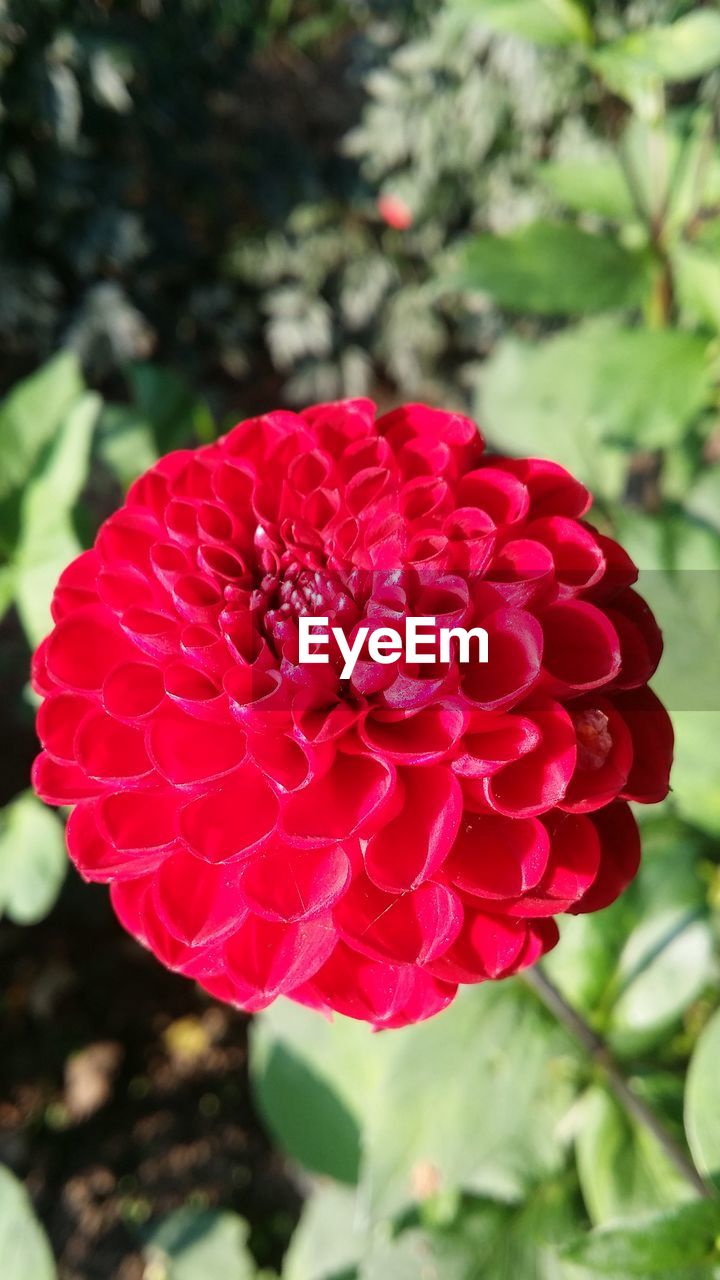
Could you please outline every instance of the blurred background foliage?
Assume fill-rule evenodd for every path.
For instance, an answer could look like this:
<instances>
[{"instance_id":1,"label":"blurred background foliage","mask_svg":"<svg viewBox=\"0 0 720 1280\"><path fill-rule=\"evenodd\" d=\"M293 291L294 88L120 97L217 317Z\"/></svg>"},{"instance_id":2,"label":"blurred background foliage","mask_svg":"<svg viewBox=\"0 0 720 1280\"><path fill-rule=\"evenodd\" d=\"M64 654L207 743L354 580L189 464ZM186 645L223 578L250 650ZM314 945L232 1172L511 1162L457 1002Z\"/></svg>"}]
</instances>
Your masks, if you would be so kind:
<instances>
[{"instance_id":1,"label":"blurred background foliage","mask_svg":"<svg viewBox=\"0 0 720 1280\"><path fill-rule=\"evenodd\" d=\"M94 1279L246 1280L278 1273L288 1280L624 1280L704 1280L720 1276L720 1204L683 1180L657 1138L616 1103L604 1074L518 980L471 991L429 1025L373 1036L364 1027L281 1004L252 1020L249 1050L254 1104L275 1148L252 1128L239 1165L198 1187L184 1145L172 1193L160 1195L139 1156L118 1155L123 1099L151 1098L153 1114L197 1107L200 1143L227 1129L245 1100L245 1029L170 977L112 1026L87 974L87 952L115 928L91 890L65 879L61 821L28 792L33 706L26 689L28 651L47 631L52 584L135 476L167 449L210 439L240 417L282 403L370 393L383 405L416 398L472 411L496 451L554 457L591 484L599 527L616 532L643 568L641 585L666 630L668 654L655 686L674 712L678 755L671 798L643 820L644 868L625 898L597 917L568 918L546 971L613 1052L634 1088L691 1156L711 1191L720 1186L718 926L720 922L717 630L720 610L720 7L677 0L298 0L0 0L0 381L0 599L4 730L0 803L0 948L12 975L1 996L5 1037L23 1041L6 1059L8 1103L0 1113L0 1247L4 1280ZM69 1082L92 1060L107 1088L91 1108L75 1105ZM119 941L111 974L120 1005L138 962ZM52 1249L17 1176L25 1180L52 1238ZM51 1067L38 1077L35 1056L52 1044ZM144 1044L112 1046L132 1026ZM113 1052L135 1064L114 1076ZM72 1017L62 1005L68 983L75 991Z\"/></svg>"}]
</instances>

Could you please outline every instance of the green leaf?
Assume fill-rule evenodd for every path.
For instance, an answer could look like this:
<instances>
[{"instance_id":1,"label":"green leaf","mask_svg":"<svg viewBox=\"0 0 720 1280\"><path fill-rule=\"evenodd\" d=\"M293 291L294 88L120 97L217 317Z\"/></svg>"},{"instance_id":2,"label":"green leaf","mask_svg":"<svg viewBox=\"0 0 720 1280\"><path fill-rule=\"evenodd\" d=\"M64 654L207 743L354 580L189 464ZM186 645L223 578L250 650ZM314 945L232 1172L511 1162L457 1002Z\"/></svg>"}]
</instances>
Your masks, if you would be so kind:
<instances>
[{"instance_id":1,"label":"green leaf","mask_svg":"<svg viewBox=\"0 0 720 1280\"><path fill-rule=\"evenodd\" d=\"M717 1202L699 1201L686 1204L665 1212L643 1215L622 1223L597 1228L565 1249L564 1256L594 1271L605 1274L623 1271L646 1280L650 1275L687 1274L689 1280L701 1274L709 1278L717 1274L716 1267L720 1257L715 1248L715 1241L720 1229L720 1206ZM716 1264L711 1270L700 1272L692 1269L711 1261Z\"/></svg>"},{"instance_id":2,"label":"green leaf","mask_svg":"<svg viewBox=\"0 0 720 1280\"><path fill-rule=\"evenodd\" d=\"M35 798L31 792L25 792L0 811L0 916L5 914L17 924L32 924L43 918L54 905L65 875L67 864L62 823L54 813Z\"/></svg>"},{"instance_id":3,"label":"green leaf","mask_svg":"<svg viewBox=\"0 0 720 1280\"><path fill-rule=\"evenodd\" d=\"M598 356L598 372L605 384L608 398L606 440L650 449L670 446L681 440L685 429L711 400L713 381L706 341L690 333L674 330L653 330L636 329L618 331L607 340Z\"/></svg>"},{"instance_id":4,"label":"green leaf","mask_svg":"<svg viewBox=\"0 0 720 1280\"><path fill-rule=\"evenodd\" d=\"M578 42L588 42L592 36L592 30L583 4L576 0L453 0L454 6L478 18L496 30L518 36L541 45L566 45Z\"/></svg>"},{"instance_id":5,"label":"green leaf","mask_svg":"<svg viewBox=\"0 0 720 1280\"><path fill-rule=\"evenodd\" d=\"M620 900L602 912L571 916L561 916L558 920L560 939L558 946L544 959L544 966L548 974L572 1005L590 1014L599 1007L604 993L610 984L621 948L628 935L627 897L623 896Z\"/></svg>"},{"instance_id":6,"label":"green leaf","mask_svg":"<svg viewBox=\"0 0 720 1280\"><path fill-rule=\"evenodd\" d=\"M13 601L15 592L15 586L13 570L11 565L0 566L0 621Z\"/></svg>"},{"instance_id":7,"label":"green leaf","mask_svg":"<svg viewBox=\"0 0 720 1280\"><path fill-rule=\"evenodd\" d=\"M481 235L466 242L460 257L458 281L462 288L486 291L502 306L510 310L548 315L578 315L638 305L647 293L650 279L650 261L646 254L627 250L614 238L591 234L571 225L538 221L508 236Z\"/></svg>"},{"instance_id":8,"label":"green leaf","mask_svg":"<svg viewBox=\"0 0 720 1280\"><path fill-rule=\"evenodd\" d=\"M98 427L98 450L101 457L115 475L123 490L127 489L134 480L157 461L158 455L151 424L136 409L123 405L107 405L103 407Z\"/></svg>"},{"instance_id":9,"label":"green leaf","mask_svg":"<svg viewBox=\"0 0 720 1280\"><path fill-rule=\"evenodd\" d=\"M606 218L622 221L636 218L636 212L622 168L614 152L609 147L590 156L573 159L557 159L549 161L539 166L537 172L539 179L560 204L579 213L591 212Z\"/></svg>"},{"instance_id":10,"label":"green leaf","mask_svg":"<svg viewBox=\"0 0 720 1280\"><path fill-rule=\"evenodd\" d=\"M594 1085L585 1095L579 1107L576 1146L578 1172L583 1197L592 1222L598 1224L647 1210L665 1208L687 1199L692 1193L688 1185L674 1169L658 1142L647 1129L634 1123L603 1087Z\"/></svg>"},{"instance_id":11,"label":"green leaf","mask_svg":"<svg viewBox=\"0 0 720 1280\"><path fill-rule=\"evenodd\" d=\"M693 918L693 914L680 907L672 906L652 915L633 931L620 958L617 978L622 991L614 1006L609 1024L609 1032L613 1045L625 1052L639 1052L657 1042L681 1017L685 1010L717 975L711 931L708 920Z\"/></svg>"},{"instance_id":12,"label":"green leaf","mask_svg":"<svg viewBox=\"0 0 720 1280\"><path fill-rule=\"evenodd\" d=\"M500 1207L491 1206L482 1224L484 1238L466 1238L457 1230L451 1233L432 1233L415 1228L404 1231L396 1238L384 1241L373 1250L358 1272L358 1280L429 1280L474 1280L481 1276L486 1280L496 1280L498 1273L493 1263L497 1258L497 1253L508 1254L508 1244L506 1216ZM511 1243L509 1251L515 1252Z\"/></svg>"},{"instance_id":13,"label":"green leaf","mask_svg":"<svg viewBox=\"0 0 720 1280\"><path fill-rule=\"evenodd\" d=\"M716 1188L720 1190L720 1109L718 1105L718 1063L720 1059L720 1011L716 1011L703 1030L695 1047L688 1071L686 1082L685 1109L685 1127L689 1147L699 1172L711 1182Z\"/></svg>"},{"instance_id":14,"label":"green leaf","mask_svg":"<svg viewBox=\"0 0 720 1280\"><path fill-rule=\"evenodd\" d=\"M704 881L699 876L699 864L707 857L707 841L695 828L668 815L646 818L642 825L643 858L639 874L624 897L626 929L613 978L606 991L605 1002L613 1001L607 1031L613 1048L620 1053L637 1054L662 1041L687 1008L717 976Z\"/></svg>"},{"instance_id":15,"label":"green leaf","mask_svg":"<svg viewBox=\"0 0 720 1280\"><path fill-rule=\"evenodd\" d=\"M704 470L695 484L686 495L684 501L685 510L692 516L711 527L720 535L720 466L717 465Z\"/></svg>"},{"instance_id":16,"label":"green leaf","mask_svg":"<svg viewBox=\"0 0 720 1280\"><path fill-rule=\"evenodd\" d=\"M717 770L717 746L720 739L720 709L702 710L676 709L673 714L676 740L676 747L672 775L672 795L679 812L715 836L720 834L720 788Z\"/></svg>"},{"instance_id":17,"label":"green leaf","mask_svg":"<svg viewBox=\"0 0 720 1280\"><path fill-rule=\"evenodd\" d=\"M0 1254L3 1280L55 1280L56 1269L46 1236L34 1213L30 1199L24 1187L5 1166L0 1165Z\"/></svg>"},{"instance_id":18,"label":"green leaf","mask_svg":"<svg viewBox=\"0 0 720 1280\"><path fill-rule=\"evenodd\" d=\"M393 1045L393 1036L373 1035L365 1024L337 1016L332 1022L289 1001L278 1001L254 1019L251 1029L250 1054L251 1079L256 1101L273 1134L288 1153L310 1170L329 1175L342 1182L353 1183L358 1178L362 1125Z\"/></svg>"},{"instance_id":19,"label":"green leaf","mask_svg":"<svg viewBox=\"0 0 720 1280\"><path fill-rule=\"evenodd\" d=\"M691 245L679 244L673 252L672 256L675 284L679 301L689 313L715 330L720 331L720 264L715 255Z\"/></svg>"},{"instance_id":20,"label":"green leaf","mask_svg":"<svg viewBox=\"0 0 720 1280\"><path fill-rule=\"evenodd\" d=\"M394 1054L376 1092L366 1120L362 1183L373 1218L392 1216L413 1202L418 1178L428 1170L441 1189L463 1188L504 1199L518 1199L533 1184L563 1166L563 1141L557 1129L573 1098L577 1048L564 1031L549 1020L534 998L518 984L509 981L461 991L452 1007L428 1022L393 1034Z\"/></svg>"},{"instance_id":21,"label":"green leaf","mask_svg":"<svg viewBox=\"0 0 720 1280\"><path fill-rule=\"evenodd\" d=\"M704 10L686 15L670 25L652 26L604 46L591 56L591 64L613 90L631 102L635 101L638 87L649 79L671 82L681 82L693 79L715 69L720 59L720 13Z\"/></svg>"},{"instance_id":22,"label":"green leaf","mask_svg":"<svg viewBox=\"0 0 720 1280\"><path fill-rule=\"evenodd\" d=\"M306 1202L298 1226L293 1235L283 1264L282 1280L344 1280L354 1271L370 1244L370 1237L356 1190L330 1183L318 1187Z\"/></svg>"},{"instance_id":23,"label":"green leaf","mask_svg":"<svg viewBox=\"0 0 720 1280\"><path fill-rule=\"evenodd\" d=\"M137 413L151 425L155 444L159 454L191 444L195 438L206 441L215 438L215 426L207 406L194 393L183 378L174 372L146 362L132 364L126 369Z\"/></svg>"},{"instance_id":24,"label":"green leaf","mask_svg":"<svg viewBox=\"0 0 720 1280\"><path fill-rule=\"evenodd\" d=\"M620 328L604 319L591 321L536 344L509 338L502 341L482 368L477 412L495 448L521 456L547 456L559 462L589 483L597 495L620 496L626 468L621 448L656 447L679 440L711 395L711 380L706 343L689 333Z\"/></svg>"},{"instance_id":25,"label":"green leaf","mask_svg":"<svg viewBox=\"0 0 720 1280\"><path fill-rule=\"evenodd\" d=\"M403 1231L393 1239L379 1239L359 1268L359 1280L520 1280L571 1280L568 1270L558 1259L556 1240L566 1238L578 1224L565 1189L551 1183L532 1191L527 1203L511 1205L486 1200L465 1198L458 1215L443 1228L428 1222L427 1205L421 1212L423 1230L416 1227Z\"/></svg>"},{"instance_id":26,"label":"green leaf","mask_svg":"<svg viewBox=\"0 0 720 1280\"><path fill-rule=\"evenodd\" d=\"M93 431L101 403L98 394L86 393L70 409L58 431L51 450L43 465L26 487L21 504L21 531L13 562L17 608L30 642L35 646L51 627L50 604L59 573L81 549L72 525L71 513L86 480Z\"/></svg>"},{"instance_id":27,"label":"green leaf","mask_svg":"<svg viewBox=\"0 0 720 1280\"><path fill-rule=\"evenodd\" d=\"M13 489L20 488L30 476L37 458L56 432L72 405L82 394L84 387L77 359L71 352L63 352L56 356L34 374L17 385L0 406L0 456L3 460L0 475L0 500L4 499Z\"/></svg>"},{"instance_id":28,"label":"green leaf","mask_svg":"<svg viewBox=\"0 0 720 1280\"><path fill-rule=\"evenodd\" d=\"M255 1264L246 1246L248 1228L245 1220L232 1212L184 1208L173 1213L145 1231L145 1255L148 1265L147 1273L157 1274L164 1280L210 1280L215 1277L225 1280L254 1280L257 1274Z\"/></svg>"}]
</instances>

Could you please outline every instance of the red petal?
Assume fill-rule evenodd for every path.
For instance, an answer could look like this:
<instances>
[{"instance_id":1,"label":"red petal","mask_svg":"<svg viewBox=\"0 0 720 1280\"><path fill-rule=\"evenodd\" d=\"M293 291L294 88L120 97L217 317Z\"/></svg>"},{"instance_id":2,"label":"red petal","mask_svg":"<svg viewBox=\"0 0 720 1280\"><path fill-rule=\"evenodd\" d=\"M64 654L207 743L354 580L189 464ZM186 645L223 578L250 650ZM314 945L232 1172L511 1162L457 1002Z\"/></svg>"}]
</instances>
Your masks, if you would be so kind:
<instances>
[{"instance_id":1,"label":"red petal","mask_svg":"<svg viewBox=\"0 0 720 1280\"><path fill-rule=\"evenodd\" d=\"M402 810L368 841L365 858L366 872L377 886L390 892L403 892L428 879L443 862L454 842L462 816L462 799L459 784L447 767L437 766L398 769L398 785L402 790Z\"/></svg>"},{"instance_id":2,"label":"red petal","mask_svg":"<svg viewBox=\"0 0 720 1280\"><path fill-rule=\"evenodd\" d=\"M192 851L207 862L223 862L247 856L274 830L278 815L278 802L271 788L255 766L245 763L222 786L189 802L180 812L180 830Z\"/></svg>"}]
</instances>

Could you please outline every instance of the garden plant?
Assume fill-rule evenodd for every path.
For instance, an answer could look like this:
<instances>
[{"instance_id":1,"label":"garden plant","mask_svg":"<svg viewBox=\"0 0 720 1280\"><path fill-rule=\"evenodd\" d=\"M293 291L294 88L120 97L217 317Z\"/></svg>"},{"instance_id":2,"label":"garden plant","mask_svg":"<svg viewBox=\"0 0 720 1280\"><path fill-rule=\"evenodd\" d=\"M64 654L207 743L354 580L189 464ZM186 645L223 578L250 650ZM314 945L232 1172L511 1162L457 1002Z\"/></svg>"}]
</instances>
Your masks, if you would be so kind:
<instances>
[{"instance_id":1,"label":"garden plant","mask_svg":"<svg viewBox=\"0 0 720 1280\"><path fill-rule=\"evenodd\" d=\"M0 2L0 274L0 605L2 740L0 859L3 1055L0 1073L0 1274L7 1280L593 1280L709 1280L720 1275L720 276L720 7L710 0L446 0L440 5L359 0L290 3ZM413 666L405 641L407 615L482 633L487 662L442 641L439 668ZM327 663L299 644L299 617L324 619Z\"/></svg>"}]
</instances>

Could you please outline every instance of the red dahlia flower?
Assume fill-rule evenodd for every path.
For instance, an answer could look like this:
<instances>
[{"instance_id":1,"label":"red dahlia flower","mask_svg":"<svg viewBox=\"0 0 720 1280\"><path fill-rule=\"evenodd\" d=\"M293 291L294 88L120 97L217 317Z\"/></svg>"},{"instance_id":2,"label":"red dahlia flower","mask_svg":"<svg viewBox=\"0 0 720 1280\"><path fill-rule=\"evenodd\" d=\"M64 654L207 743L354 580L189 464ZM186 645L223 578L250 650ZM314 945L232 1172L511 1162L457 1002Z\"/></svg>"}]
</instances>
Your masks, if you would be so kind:
<instances>
[{"instance_id":1,"label":"red dahlia flower","mask_svg":"<svg viewBox=\"0 0 720 1280\"><path fill-rule=\"evenodd\" d=\"M556 914L593 911L613 901L637 872L640 839L627 801L656 802L667 792L673 738L668 716L647 685L661 652L661 637L649 609L631 588L637 571L618 545L581 519L591 502L585 488L555 463L484 456L476 425L461 416L412 404L376 419L372 402L320 405L299 415L282 411L241 423L215 444L166 456L134 484L123 507L102 525L94 547L74 561L60 578L53 602L54 629L34 656L34 685L44 699L37 720L43 749L33 771L37 792L47 803L74 806L68 825L69 854L85 879L108 882L115 910L128 930L164 962L235 1006L258 1011L279 995L389 1027L424 1019L450 1003L459 984L500 978L531 964L557 941ZM362 656L346 681L337 651L325 666L298 662L298 616L325 616L351 638L359 626L401 628L407 616L434 617L438 626L483 626L489 635L489 662L379 665Z\"/></svg>"}]
</instances>

